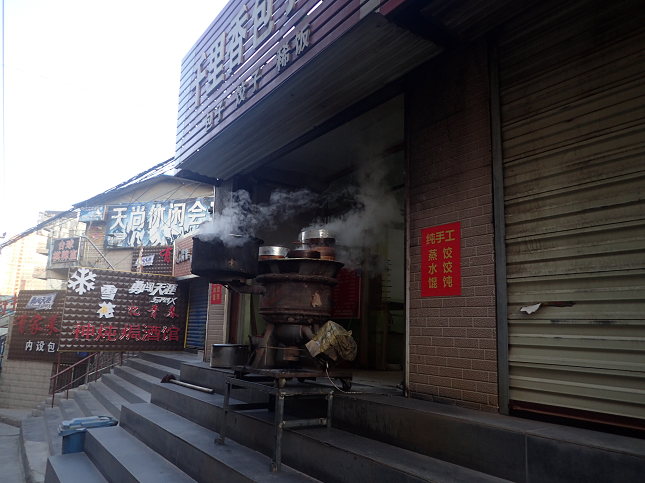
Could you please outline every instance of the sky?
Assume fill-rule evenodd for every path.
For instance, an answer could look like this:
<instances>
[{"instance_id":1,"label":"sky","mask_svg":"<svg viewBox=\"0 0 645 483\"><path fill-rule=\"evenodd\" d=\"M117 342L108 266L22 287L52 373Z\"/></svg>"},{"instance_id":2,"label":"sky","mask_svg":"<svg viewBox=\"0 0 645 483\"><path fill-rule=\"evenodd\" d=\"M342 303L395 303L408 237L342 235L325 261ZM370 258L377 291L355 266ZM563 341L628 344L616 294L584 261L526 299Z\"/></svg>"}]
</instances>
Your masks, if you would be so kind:
<instances>
[{"instance_id":1,"label":"sky","mask_svg":"<svg viewBox=\"0 0 645 483\"><path fill-rule=\"evenodd\" d=\"M0 173L0 237L7 231L6 239L35 225L40 211L50 210L63 211L126 180L174 155L181 60L212 22L225 4L225 0L110 0L4 0L4 113L3 164Z\"/></svg>"}]
</instances>

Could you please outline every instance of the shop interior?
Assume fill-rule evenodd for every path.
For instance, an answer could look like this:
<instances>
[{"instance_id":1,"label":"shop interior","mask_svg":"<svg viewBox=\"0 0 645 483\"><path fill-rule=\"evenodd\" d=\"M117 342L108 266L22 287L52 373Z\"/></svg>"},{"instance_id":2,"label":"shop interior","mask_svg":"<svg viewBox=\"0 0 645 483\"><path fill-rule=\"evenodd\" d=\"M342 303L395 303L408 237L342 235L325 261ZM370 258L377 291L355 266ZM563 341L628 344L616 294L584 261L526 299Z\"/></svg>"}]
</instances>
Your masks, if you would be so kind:
<instances>
[{"instance_id":1,"label":"shop interior","mask_svg":"<svg viewBox=\"0 0 645 483\"><path fill-rule=\"evenodd\" d=\"M276 190L303 195L303 201L294 201L295 206L281 205L270 223L259 226L254 235L262 239L265 246L293 247L301 231L310 228L327 229L336 240L336 260L345 263L332 297L332 319L351 332L359 352L352 363L345 363L353 370L369 371L367 375L389 374L394 387L402 382L405 357L405 243L404 98L401 94L330 131L314 140L236 179L235 190L247 190L254 205L271 206L271 196ZM229 300L228 343L247 343L250 337L263 335L266 324L259 312L259 295L233 293Z\"/></svg>"}]
</instances>

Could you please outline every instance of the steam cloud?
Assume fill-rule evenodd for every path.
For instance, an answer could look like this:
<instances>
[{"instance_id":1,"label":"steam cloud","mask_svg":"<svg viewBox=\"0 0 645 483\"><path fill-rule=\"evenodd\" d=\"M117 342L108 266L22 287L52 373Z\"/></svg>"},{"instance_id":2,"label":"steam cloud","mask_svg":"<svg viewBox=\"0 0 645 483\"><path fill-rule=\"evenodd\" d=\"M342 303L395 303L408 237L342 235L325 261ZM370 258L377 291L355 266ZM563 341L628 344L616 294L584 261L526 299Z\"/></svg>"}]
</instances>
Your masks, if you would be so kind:
<instances>
[{"instance_id":1,"label":"steam cloud","mask_svg":"<svg viewBox=\"0 0 645 483\"><path fill-rule=\"evenodd\" d=\"M353 258L361 258L362 247L370 247L383 240L386 235L388 226L400 221L400 208L395 195L386 182L387 169L380 163L373 163L357 171L357 184L338 190L319 195L305 189L291 192L277 190L272 192L268 203L253 204L248 192L241 190L233 193L221 213L214 216L212 222L202 226L196 235L203 241L208 241L214 238L222 239L228 245L244 243L243 236L253 236L260 228L269 228L300 213L319 207L326 202L341 201L348 202L352 207L343 214L330 220L316 220L305 230L326 229L337 240L337 259L347 263ZM228 234L243 235L232 239Z\"/></svg>"},{"instance_id":2,"label":"steam cloud","mask_svg":"<svg viewBox=\"0 0 645 483\"><path fill-rule=\"evenodd\" d=\"M303 188L302 190L290 192L278 190L271 192L269 203L255 204L254 205L248 192L244 190L234 192L225 205L221 214L215 214L211 222L202 225L196 234L201 241L209 241L217 237L229 246L245 243L245 237L253 236L260 228L272 228L278 223L317 206L319 202L319 195ZM241 235L241 237L229 237L230 234Z\"/></svg>"}]
</instances>

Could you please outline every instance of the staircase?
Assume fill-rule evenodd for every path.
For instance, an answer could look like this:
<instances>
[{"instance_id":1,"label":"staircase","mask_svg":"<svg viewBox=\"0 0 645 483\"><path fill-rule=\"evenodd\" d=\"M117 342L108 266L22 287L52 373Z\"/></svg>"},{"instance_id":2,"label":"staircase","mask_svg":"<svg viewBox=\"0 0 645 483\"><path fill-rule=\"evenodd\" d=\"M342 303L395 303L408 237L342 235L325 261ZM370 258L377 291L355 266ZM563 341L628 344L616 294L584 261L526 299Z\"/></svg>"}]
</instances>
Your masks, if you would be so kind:
<instances>
[{"instance_id":1,"label":"staircase","mask_svg":"<svg viewBox=\"0 0 645 483\"><path fill-rule=\"evenodd\" d=\"M212 369L188 353L143 353L84 389L76 390L69 399L60 399L58 407L44 409L44 415L24 420L21 432L28 482L92 482L259 482L272 481L353 483L358 482L494 482L637 481L645 468L645 441L517 419L399 397L368 393L369 389L354 385L360 394L335 394L334 401L333 428L311 428L283 431L282 472L269 472L273 443L273 414L264 409L229 413L226 445L215 444L223 419L223 380L232 372ZM62 420L91 415L112 415L120 420L119 426L88 430L83 453L60 455L62 442L55 429ZM170 384L160 384L160 379L169 372L184 381L217 389L213 395ZM321 412L316 400L306 404L291 404L285 412L297 415ZM231 403L261 400L263 396L238 389Z\"/></svg>"}]
</instances>

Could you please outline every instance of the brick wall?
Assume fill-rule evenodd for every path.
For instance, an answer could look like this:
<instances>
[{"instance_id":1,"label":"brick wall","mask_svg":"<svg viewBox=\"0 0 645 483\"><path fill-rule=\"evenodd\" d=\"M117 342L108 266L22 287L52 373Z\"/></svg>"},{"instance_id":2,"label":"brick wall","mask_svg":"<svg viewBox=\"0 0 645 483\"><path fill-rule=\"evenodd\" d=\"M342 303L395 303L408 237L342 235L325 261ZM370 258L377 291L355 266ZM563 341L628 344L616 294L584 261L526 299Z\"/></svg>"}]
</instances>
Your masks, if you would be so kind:
<instances>
[{"instance_id":1,"label":"brick wall","mask_svg":"<svg viewBox=\"0 0 645 483\"><path fill-rule=\"evenodd\" d=\"M482 42L459 52L453 52L422 67L413 74L408 92L410 156L410 241L411 269L410 304L410 393L414 397L481 410L496 411L498 406L497 389L496 336L491 150L490 139L489 89L486 44ZM421 281L420 234L424 228L459 221L462 225L462 296L421 298L420 285Z\"/></svg>"}]
</instances>

